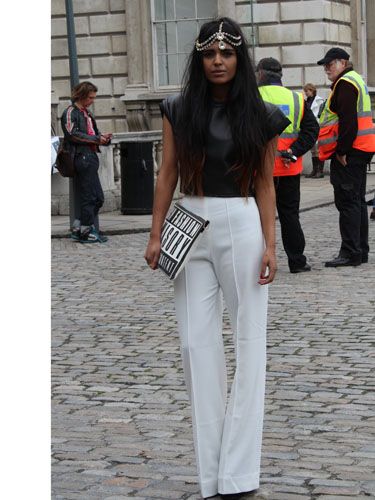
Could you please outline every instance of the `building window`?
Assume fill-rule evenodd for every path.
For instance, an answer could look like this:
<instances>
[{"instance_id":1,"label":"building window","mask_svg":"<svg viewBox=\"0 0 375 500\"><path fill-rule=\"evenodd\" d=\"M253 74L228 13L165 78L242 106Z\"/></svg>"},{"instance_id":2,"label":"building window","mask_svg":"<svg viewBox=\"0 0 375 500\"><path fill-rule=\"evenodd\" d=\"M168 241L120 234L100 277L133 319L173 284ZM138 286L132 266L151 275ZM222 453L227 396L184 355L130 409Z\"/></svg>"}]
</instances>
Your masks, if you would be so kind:
<instances>
[{"instance_id":1,"label":"building window","mask_svg":"<svg viewBox=\"0 0 375 500\"><path fill-rule=\"evenodd\" d=\"M151 0L152 11L153 37L154 65L154 72L156 83L156 88L161 89L164 87L180 85L188 56L193 48L195 40L199 32L201 25L218 16L218 11L217 0Z\"/></svg>"}]
</instances>

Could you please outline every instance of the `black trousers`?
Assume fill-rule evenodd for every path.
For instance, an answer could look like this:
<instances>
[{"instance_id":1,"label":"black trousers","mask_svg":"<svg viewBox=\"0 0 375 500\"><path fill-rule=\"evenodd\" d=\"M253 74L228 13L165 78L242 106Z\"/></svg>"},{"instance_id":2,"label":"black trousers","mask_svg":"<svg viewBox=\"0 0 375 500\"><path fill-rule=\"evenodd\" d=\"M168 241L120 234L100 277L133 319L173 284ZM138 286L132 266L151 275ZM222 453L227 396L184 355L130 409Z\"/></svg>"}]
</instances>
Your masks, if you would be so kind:
<instances>
[{"instance_id":1,"label":"black trousers","mask_svg":"<svg viewBox=\"0 0 375 500\"><path fill-rule=\"evenodd\" d=\"M306 258L303 253L305 246L305 240L304 235L299 218L300 192L300 175L274 177L274 181L276 194L276 204L280 223L283 246L288 258L288 262L290 270L298 268L304 267L306 263Z\"/></svg>"},{"instance_id":2,"label":"black trousers","mask_svg":"<svg viewBox=\"0 0 375 500\"><path fill-rule=\"evenodd\" d=\"M366 176L367 166L366 162L355 159L349 159L348 163L345 167L335 158L331 160L330 173L330 180L334 190L334 198L336 207L339 212L339 224L342 242L341 241L340 256L350 258L354 260L360 260L362 256L367 256L369 252L368 237L368 215L365 197L366 189Z\"/></svg>"},{"instance_id":3,"label":"black trousers","mask_svg":"<svg viewBox=\"0 0 375 500\"><path fill-rule=\"evenodd\" d=\"M76 183L78 198L80 201L80 209L79 211L81 226L88 226L95 225L95 223L98 219L98 213L104 202L104 194L101 185L98 173L99 165L99 159L95 152L89 153L77 154L75 158L76 176Z\"/></svg>"}]
</instances>

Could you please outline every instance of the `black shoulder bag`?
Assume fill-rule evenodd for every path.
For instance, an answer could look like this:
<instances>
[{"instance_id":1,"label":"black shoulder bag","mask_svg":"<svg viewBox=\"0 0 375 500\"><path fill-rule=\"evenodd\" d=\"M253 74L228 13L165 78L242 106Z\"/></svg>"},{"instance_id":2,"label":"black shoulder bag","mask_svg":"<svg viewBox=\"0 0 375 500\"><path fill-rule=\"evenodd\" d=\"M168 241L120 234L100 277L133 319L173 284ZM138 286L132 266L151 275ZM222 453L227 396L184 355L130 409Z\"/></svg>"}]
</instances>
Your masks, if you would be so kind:
<instances>
[{"instance_id":1,"label":"black shoulder bag","mask_svg":"<svg viewBox=\"0 0 375 500\"><path fill-rule=\"evenodd\" d=\"M71 178L75 176L75 168L74 163L75 151L75 147L67 147L65 139L63 139L60 144L56 159L56 167L59 172L63 177L67 177Z\"/></svg>"}]
</instances>

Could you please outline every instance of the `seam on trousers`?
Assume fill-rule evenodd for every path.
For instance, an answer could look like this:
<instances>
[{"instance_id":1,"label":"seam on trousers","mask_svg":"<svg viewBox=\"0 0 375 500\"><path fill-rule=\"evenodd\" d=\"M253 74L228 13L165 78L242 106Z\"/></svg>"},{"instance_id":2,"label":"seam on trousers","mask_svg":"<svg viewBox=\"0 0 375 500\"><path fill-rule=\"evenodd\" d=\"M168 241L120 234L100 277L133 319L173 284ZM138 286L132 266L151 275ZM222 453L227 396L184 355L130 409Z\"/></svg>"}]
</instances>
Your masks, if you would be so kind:
<instances>
[{"instance_id":1,"label":"seam on trousers","mask_svg":"<svg viewBox=\"0 0 375 500\"><path fill-rule=\"evenodd\" d=\"M232 332L235 334L236 364L236 369L235 376L233 382L234 385L233 390L233 414L234 414L235 405L237 393L237 384L238 376L237 378L238 360L238 321L239 313L238 315L239 305L239 293L238 286L235 269L234 248L234 244L232 231L229 214L228 205L227 201L225 201L227 218L231 242L231 246L233 274L236 289L237 297L237 309L236 328L236 332ZM227 444L228 449L231 441L231 437L233 425L233 415L230 420L230 425ZM223 471L225 471L228 456L227 452L224 457L224 462Z\"/></svg>"},{"instance_id":2,"label":"seam on trousers","mask_svg":"<svg viewBox=\"0 0 375 500\"><path fill-rule=\"evenodd\" d=\"M196 449L197 465L199 477L200 478L202 477L201 470L201 465L200 449L198 435L198 430L195 400L194 386L193 375L193 370L191 364L190 339L189 341L190 327L189 304L188 296L189 297L187 284L188 278L187 265L184 271L185 296L186 306L186 312L187 324L186 331L189 359L189 366L191 381L191 398L192 410L194 413L195 426L193 423L193 432L195 435Z\"/></svg>"}]
</instances>

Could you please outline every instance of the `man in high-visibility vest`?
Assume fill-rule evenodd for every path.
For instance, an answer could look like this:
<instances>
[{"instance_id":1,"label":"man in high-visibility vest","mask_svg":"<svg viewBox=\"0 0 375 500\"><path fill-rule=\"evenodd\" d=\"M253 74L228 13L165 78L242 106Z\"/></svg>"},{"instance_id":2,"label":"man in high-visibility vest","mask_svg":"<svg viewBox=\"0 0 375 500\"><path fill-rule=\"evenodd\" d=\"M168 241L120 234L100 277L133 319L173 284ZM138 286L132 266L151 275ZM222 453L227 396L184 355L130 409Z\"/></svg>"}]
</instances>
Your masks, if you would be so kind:
<instances>
[{"instance_id":1,"label":"man in high-visibility vest","mask_svg":"<svg viewBox=\"0 0 375 500\"><path fill-rule=\"evenodd\" d=\"M330 179L333 186L335 205L339 212L339 222L341 237L341 246L337 257L325 263L325 267L357 266L368 262L369 247L368 242L368 216L365 198L367 165L370 161L375 150L375 131L372 119L370 98L366 84L360 75L354 71L352 65L349 60L350 56L345 50L336 47L329 49L324 58L316 63L323 66L328 79L332 82L331 91L320 118L320 131L318 140L319 156L320 160L331 159L330 170Z\"/></svg>"},{"instance_id":2,"label":"man in high-visibility vest","mask_svg":"<svg viewBox=\"0 0 375 500\"><path fill-rule=\"evenodd\" d=\"M275 104L281 109L291 122L279 137L274 170L274 178L277 210L281 227L282 242L287 255L290 272L297 273L312 270L304 254L305 242L304 234L299 219L300 191L300 175L303 168L301 156L311 149L317 140L319 130L319 126L312 111L304 106L304 99L302 94L292 91L282 86L282 67L276 59L269 57L259 61L256 69L260 93L264 101Z\"/></svg>"}]
</instances>

